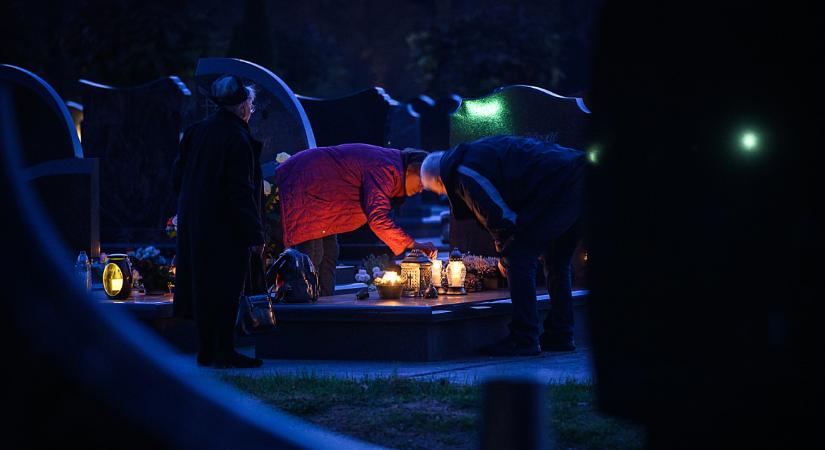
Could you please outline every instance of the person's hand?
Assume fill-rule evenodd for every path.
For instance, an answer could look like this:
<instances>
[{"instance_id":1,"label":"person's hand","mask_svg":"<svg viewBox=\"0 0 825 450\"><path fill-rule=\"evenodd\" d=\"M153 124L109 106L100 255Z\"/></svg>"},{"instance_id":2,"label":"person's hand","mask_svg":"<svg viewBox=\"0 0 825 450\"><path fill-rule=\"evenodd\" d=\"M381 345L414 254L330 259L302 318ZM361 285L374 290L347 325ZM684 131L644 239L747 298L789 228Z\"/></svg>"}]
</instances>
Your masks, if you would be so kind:
<instances>
[{"instance_id":1,"label":"person's hand","mask_svg":"<svg viewBox=\"0 0 825 450\"><path fill-rule=\"evenodd\" d=\"M507 276L507 270L502 264L500 260L497 262L498 268L498 269L503 277L506 278Z\"/></svg>"},{"instance_id":2,"label":"person's hand","mask_svg":"<svg viewBox=\"0 0 825 450\"><path fill-rule=\"evenodd\" d=\"M431 242L414 242L413 246L412 248L421 250L425 254L431 259L437 257L438 250L435 245Z\"/></svg>"}]
</instances>

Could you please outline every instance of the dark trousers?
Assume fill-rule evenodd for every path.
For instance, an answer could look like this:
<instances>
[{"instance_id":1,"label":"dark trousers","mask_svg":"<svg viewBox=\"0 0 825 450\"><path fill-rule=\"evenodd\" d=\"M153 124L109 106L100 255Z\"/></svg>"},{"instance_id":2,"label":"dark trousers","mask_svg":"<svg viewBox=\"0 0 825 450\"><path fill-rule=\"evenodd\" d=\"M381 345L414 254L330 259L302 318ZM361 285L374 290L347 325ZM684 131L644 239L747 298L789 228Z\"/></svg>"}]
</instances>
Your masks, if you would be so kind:
<instances>
[{"instance_id":1,"label":"dark trousers","mask_svg":"<svg viewBox=\"0 0 825 450\"><path fill-rule=\"evenodd\" d=\"M216 361L226 361L234 355L235 328L239 298L243 291L249 263L250 252L246 251L223 260L220 268L210 266L208 261L192 261L195 272L193 287L194 301L194 314L199 340L199 353L206 358L212 357Z\"/></svg>"},{"instance_id":2,"label":"dark trousers","mask_svg":"<svg viewBox=\"0 0 825 450\"><path fill-rule=\"evenodd\" d=\"M318 272L320 288L320 296L330 296L334 294L335 286L335 278L337 262L339 254L339 249L336 235L332 235L323 238L311 240L295 245L295 248L309 257Z\"/></svg>"},{"instance_id":3,"label":"dark trousers","mask_svg":"<svg viewBox=\"0 0 825 450\"><path fill-rule=\"evenodd\" d=\"M520 242L516 239L501 258L502 265L507 269L507 276L511 294L513 313L510 329L511 337L524 344L537 344L540 334L536 294L536 272L539 259L541 259L548 286L551 307L548 316L543 325L543 332L550 338L567 338L573 336L574 320L572 300L571 260L580 238L580 224L577 222L558 237L543 245L538 245L534 242Z\"/></svg>"}]
</instances>

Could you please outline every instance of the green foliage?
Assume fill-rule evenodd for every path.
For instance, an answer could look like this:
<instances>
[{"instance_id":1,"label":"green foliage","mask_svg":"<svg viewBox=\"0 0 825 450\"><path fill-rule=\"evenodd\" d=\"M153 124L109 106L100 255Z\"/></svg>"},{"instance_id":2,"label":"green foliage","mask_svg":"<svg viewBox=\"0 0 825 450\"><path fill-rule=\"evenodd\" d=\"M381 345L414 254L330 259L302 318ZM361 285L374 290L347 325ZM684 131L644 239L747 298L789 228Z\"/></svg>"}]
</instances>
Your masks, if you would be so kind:
<instances>
[{"instance_id":1,"label":"green foliage","mask_svg":"<svg viewBox=\"0 0 825 450\"><path fill-rule=\"evenodd\" d=\"M407 41L410 49L411 67L416 73L418 82L425 92L431 95L440 96L456 93L464 97L478 97L487 94L495 88L510 84L530 84L550 89L557 88L564 75L560 66L561 56L561 37L555 31L555 18L530 13L522 4L504 4L476 10L470 14L438 22L429 27L409 35Z\"/></svg>"}]
</instances>

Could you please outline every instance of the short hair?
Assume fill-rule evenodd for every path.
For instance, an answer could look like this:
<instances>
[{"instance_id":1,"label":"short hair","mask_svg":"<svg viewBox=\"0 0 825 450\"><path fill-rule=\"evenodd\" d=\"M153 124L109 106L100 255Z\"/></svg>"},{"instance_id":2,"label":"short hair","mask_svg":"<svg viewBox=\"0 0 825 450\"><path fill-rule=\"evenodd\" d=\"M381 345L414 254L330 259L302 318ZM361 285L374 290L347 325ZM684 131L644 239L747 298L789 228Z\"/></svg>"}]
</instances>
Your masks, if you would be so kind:
<instances>
[{"instance_id":1,"label":"short hair","mask_svg":"<svg viewBox=\"0 0 825 450\"><path fill-rule=\"evenodd\" d=\"M403 166L405 170L410 166L416 167L416 166L420 167L425 159L429 154L425 151L409 147L402 150L401 153Z\"/></svg>"},{"instance_id":2,"label":"short hair","mask_svg":"<svg viewBox=\"0 0 825 450\"><path fill-rule=\"evenodd\" d=\"M233 97L240 88L246 89L246 99L236 104L222 104L223 107L230 111L240 114L242 106L247 102L254 102L256 95L256 91L253 86L243 85L240 79L236 76L228 75L214 81L212 87L212 97L218 99L229 98Z\"/></svg>"}]
</instances>

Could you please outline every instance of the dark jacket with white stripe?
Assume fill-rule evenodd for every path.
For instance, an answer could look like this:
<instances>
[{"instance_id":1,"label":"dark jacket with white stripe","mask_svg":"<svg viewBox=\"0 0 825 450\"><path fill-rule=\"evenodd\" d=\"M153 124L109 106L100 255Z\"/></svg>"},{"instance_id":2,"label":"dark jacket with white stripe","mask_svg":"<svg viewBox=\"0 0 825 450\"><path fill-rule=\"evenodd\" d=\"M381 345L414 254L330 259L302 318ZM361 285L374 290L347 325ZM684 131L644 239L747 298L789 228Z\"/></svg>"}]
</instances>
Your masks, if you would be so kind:
<instances>
[{"instance_id":1,"label":"dark jacket with white stripe","mask_svg":"<svg viewBox=\"0 0 825 450\"><path fill-rule=\"evenodd\" d=\"M586 161L585 152L530 138L511 136L493 136L458 145L443 154L440 164L440 172L454 217L459 220L475 217L491 234L500 253L515 238L543 242L549 236L536 236L547 231L560 234L576 221L581 213L581 189Z\"/></svg>"}]
</instances>

